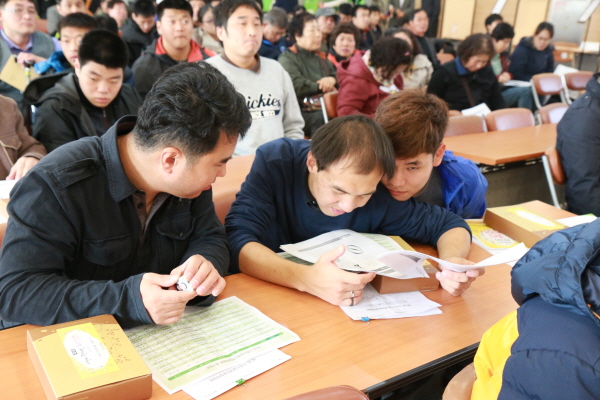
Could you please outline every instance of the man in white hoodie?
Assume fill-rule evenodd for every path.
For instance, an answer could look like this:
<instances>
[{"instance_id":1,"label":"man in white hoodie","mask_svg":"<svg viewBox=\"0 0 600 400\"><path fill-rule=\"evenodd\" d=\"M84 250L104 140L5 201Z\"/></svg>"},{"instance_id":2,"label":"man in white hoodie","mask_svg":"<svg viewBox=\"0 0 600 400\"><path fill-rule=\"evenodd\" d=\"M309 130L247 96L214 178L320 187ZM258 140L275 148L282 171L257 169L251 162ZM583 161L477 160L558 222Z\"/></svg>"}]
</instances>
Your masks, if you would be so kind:
<instances>
[{"instance_id":1,"label":"man in white hoodie","mask_svg":"<svg viewBox=\"0 0 600 400\"><path fill-rule=\"evenodd\" d=\"M255 0L224 0L215 8L215 22L217 35L222 42L224 50L223 54L210 58L207 62L219 69L245 98L253 119L251 127L244 138L238 142L234 155L244 155L253 154L260 145L278 138L285 137L296 139L304 137L303 131L304 123L290 76L277 61L258 56L262 40L262 12Z\"/></svg>"}]
</instances>

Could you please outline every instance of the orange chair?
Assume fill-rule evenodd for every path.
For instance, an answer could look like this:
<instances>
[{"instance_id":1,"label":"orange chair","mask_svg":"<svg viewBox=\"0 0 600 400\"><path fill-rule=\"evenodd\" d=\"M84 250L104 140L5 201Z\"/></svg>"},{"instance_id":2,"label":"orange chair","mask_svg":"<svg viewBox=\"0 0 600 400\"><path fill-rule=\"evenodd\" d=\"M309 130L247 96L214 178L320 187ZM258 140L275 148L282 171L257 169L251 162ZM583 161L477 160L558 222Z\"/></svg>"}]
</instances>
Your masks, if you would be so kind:
<instances>
[{"instance_id":1,"label":"orange chair","mask_svg":"<svg viewBox=\"0 0 600 400\"><path fill-rule=\"evenodd\" d=\"M552 73L543 73L532 76L531 85L534 101L538 110L544 105L545 105L552 95L559 95L562 101L566 103L563 87L563 83L560 76ZM540 103L539 96L544 96L544 100Z\"/></svg>"},{"instance_id":2,"label":"orange chair","mask_svg":"<svg viewBox=\"0 0 600 400\"><path fill-rule=\"evenodd\" d=\"M233 157L227 164L227 172L225 177L218 178L212 186L213 194L213 201L216 213L223 224L225 217L229 211L231 205L235 199L236 194L239 192L240 188L250 170L252 164L255 157L254 155Z\"/></svg>"},{"instance_id":3,"label":"orange chair","mask_svg":"<svg viewBox=\"0 0 600 400\"><path fill-rule=\"evenodd\" d=\"M574 67L575 61L575 53L579 49L579 44L574 42L568 42L556 41L552 43L555 49L553 52L555 63L570 63L572 67Z\"/></svg>"},{"instance_id":4,"label":"orange chair","mask_svg":"<svg viewBox=\"0 0 600 400\"><path fill-rule=\"evenodd\" d=\"M359 390L353 387L344 385L334 386L309 392L288 398L285 400L369 400L368 396Z\"/></svg>"},{"instance_id":5,"label":"orange chair","mask_svg":"<svg viewBox=\"0 0 600 400\"><path fill-rule=\"evenodd\" d=\"M589 71L577 71L579 72L568 73L562 76L564 86L565 94L565 100L567 104L571 104L573 100L569 94L569 90L580 92L585 90L587 83L592 77L593 73Z\"/></svg>"},{"instance_id":6,"label":"orange chair","mask_svg":"<svg viewBox=\"0 0 600 400\"><path fill-rule=\"evenodd\" d=\"M545 154L542 158L543 165L552 199L555 207L562 208L558 199L554 185L554 184L563 185L566 183L566 179L558 151L555 147L551 147L546 150Z\"/></svg>"},{"instance_id":7,"label":"orange chair","mask_svg":"<svg viewBox=\"0 0 600 400\"><path fill-rule=\"evenodd\" d=\"M507 109L503 109L494 111L484 116L488 131L499 131L523 127L532 126L535 124L533 113L529 109L523 108L511 108Z\"/></svg>"},{"instance_id":8,"label":"orange chair","mask_svg":"<svg viewBox=\"0 0 600 400\"><path fill-rule=\"evenodd\" d=\"M476 133L487 132L487 128L484 120L482 117L475 115L469 115L465 116L462 115L458 116L454 116L449 118L448 125L444 137L456 136L466 134Z\"/></svg>"},{"instance_id":9,"label":"orange chair","mask_svg":"<svg viewBox=\"0 0 600 400\"><path fill-rule=\"evenodd\" d=\"M557 123L559 122L568 108L568 105L564 103L554 103L544 106L538 110L538 114L540 118L540 121L542 124Z\"/></svg>"},{"instance_id":10,"label":"orange chair","mask_svg":"<svg viewBox=\"0 0 600 400\"><path fill-rule=\"evenodd\" d=\"M337 117L337 104L338 92L334 91L330 92L324 94L320 99L321 105L322 110L325 123L327 123L329 120Z\"/></svg>"}]
</instances>

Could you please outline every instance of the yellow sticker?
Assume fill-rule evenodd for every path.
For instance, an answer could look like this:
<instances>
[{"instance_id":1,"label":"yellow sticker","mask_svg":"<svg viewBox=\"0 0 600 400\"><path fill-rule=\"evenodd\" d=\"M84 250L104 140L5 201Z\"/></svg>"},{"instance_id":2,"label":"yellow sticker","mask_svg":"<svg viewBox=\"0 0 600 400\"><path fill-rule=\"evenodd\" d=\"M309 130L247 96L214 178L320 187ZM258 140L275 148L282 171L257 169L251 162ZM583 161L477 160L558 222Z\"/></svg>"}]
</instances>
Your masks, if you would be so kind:
<instances>
[{"instance_id":1,"label":"yellow sticker","mask_svg":"<svg viewBox=\"0 0 600 400\"><path fill-rule=\"evenodd\" d=\"M468 224L471 229L473 236L481 241L490 248L499 249L505 249L513 247L519 243L509 237L491 228L484 223L474 222L468 222Z\"/></svg>"},{"instance_id":2,"label":"yellow sticker","mask_svg":"<svg viewBox=\"0 0 600 400\"><path fill-rule=\"evenodd\" d=\"M118 371L119 367L102 341L97 331L92 323L86 323L69 327L57 329L57 332L69 356L80 376L83 379L104 374L111 372Z\"/></svg>"},{"instance_id":3,"label":"yellow sticker","mask_svg":"<svg viewBox=\"0 0 600 400\"><path fill-rule=\"evenodd\" d=\"M513 213L520 217L536 224L540 225L549 229L561 229L565 227L555 223L547 219L521 208L510 208L508 211Z\"/></svg>"}]
</instances>

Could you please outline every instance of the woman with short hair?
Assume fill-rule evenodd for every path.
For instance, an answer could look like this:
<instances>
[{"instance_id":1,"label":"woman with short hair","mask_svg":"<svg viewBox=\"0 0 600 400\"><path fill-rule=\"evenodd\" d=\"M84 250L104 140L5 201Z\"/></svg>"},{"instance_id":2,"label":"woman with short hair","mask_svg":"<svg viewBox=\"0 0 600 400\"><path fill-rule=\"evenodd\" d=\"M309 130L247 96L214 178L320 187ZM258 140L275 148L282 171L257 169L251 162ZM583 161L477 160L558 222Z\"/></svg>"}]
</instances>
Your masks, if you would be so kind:
<instances>
[{"instance_id":1,"label":"woman with short hair","mask_svg":"<svg viewBox=\"0 0 600 400\"><path fill-rule=\"evenodd\" d=\"M340 23L333 30L330 37L330 50L327 58L337 68L340 62L349 58L358 51L357 46L361 39L361 33L352 23Z\"/></svg>"},{"instance_id":2,"label":"woman with short hair","mask_svg":"<svg viewBox=\"0 0 600 400\"><path fill-rule=\"evenodd\" d=\"M550 44L554 34L554 29L553 25L547 22L543 22L538 25L533 36L522 38L512 54L511 63L508 70L512 75L514 80L530 81L533 75L544 73L550 73L554 71L554 57L553 53L554 47Z\"/></svg>"},{"instance_id":3,"label":"woman with short hair","mask_svg":"<svg viewBox=\"0 0 600 400\"><path fill-rule=\"evenodd\" d=\"M469 36L458 46L456 58L435 70L429 83L427 91L436 95L447 102L449 109L461 111L475 106L484 103L492 110L502 109L506 107L498 81L490 64L491 59L495 53L491 37L486 34L475 34Z\"/></svg>"}]
</instances>

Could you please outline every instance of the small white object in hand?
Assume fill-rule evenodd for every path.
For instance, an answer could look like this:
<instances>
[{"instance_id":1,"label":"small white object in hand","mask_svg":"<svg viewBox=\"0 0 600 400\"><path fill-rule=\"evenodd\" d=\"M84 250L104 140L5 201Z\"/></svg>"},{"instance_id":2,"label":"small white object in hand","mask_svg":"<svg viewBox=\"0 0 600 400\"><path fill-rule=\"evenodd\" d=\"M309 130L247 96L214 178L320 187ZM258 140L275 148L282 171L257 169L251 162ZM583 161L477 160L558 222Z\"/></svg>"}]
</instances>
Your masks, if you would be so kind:
<instances>
[{"instance_id":1,"label":"small white object in hand","mask_svg":"<svg viewBox=\"0 0 600 400\"><path fill-rule=\"evenodd\" d=\"M176 286L177 290L181 291L192 292L193 290L189 281L187 281L182 275L178 280Z\"/></svg>"}]
</instances>

